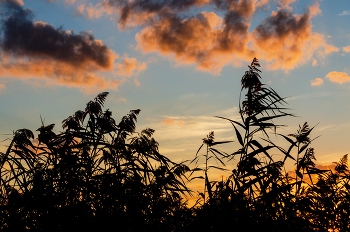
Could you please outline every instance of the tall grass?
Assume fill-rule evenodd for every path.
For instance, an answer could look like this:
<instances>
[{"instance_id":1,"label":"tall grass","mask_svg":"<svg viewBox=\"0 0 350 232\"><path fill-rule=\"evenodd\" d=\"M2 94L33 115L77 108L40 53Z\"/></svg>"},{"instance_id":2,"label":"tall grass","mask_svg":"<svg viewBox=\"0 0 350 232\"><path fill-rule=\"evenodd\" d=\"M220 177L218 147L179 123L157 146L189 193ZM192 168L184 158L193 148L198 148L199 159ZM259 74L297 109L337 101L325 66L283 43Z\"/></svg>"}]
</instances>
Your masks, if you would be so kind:
<instances>
[{"instance_id":1,"label":"tall grass","mask_svg":"<svg viewBox=\"0 0 350 232\"><path fill-rule=\"evenodd\" d=\"M154 130L147 128L136 133L136 122L140 110L132 110L117 123L109 110L102 110L109 93L103 92L86 104L85 110L79 110L61 122L63 131L56 134L53 130L54 124L40 126L36 140L33 132L27 129L21 129L16 131L5 153L0 153L0 229L73 230L77 231L106 230L137 231L326 231L330 230L349 231L349 212L350 206L348 158L346 154L336 165L335 170L319 170L316 166L315 149L311 147L313 127L305 123L294 133L284 135L279 133L276 121L294 115L287 113L285 98L280 97L272 88L262 84L258 60L254 58L241 80L241 93L239 99L240 121L217 116L220 120L225 120L233 127L238 147L235 151L224 152L217 148L221 145L232 141L223 141L215 142L213 131L209 133L190 162L176 163L159 153L158 144L153 137ZM186 198L195 194L187 187L189 180L203 179L203 192L199 193L199 203L192 207L187 207ZM227 170L226 164L235 160L235 167L227 179L219 181L210 180L210 169ZM291 175L283 171L288 160L295 163L295 174ZM287 147L279 146L272 135L277 135L288 143ZM281 159L274 158L275 153L281 154ZM211 165L211 160L217 161L218 165ZM203 161L203 168L198 167Z\"/></svg>"}]
</instances>

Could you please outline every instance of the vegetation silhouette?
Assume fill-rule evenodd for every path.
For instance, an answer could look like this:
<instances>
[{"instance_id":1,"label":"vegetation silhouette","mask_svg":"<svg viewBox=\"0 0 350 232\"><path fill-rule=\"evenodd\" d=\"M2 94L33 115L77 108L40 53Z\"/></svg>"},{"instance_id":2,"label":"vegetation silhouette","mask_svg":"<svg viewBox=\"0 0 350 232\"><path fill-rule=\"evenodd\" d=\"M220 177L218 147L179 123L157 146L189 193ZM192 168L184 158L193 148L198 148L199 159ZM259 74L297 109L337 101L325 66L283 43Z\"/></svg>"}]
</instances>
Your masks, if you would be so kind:
<instances>
[{"instance_id":1,"label":"vegetation silhouette","mask_svg":"<svg viewBox=\"0 0 350 232\"><path fill-rule=\"evenodd\" d=\"M258 61L255 57L241 80L242 89L239 99L240 121L217 116L219 118L228 121L233 127L238 148L232 152L223 152L216 147L233 141L215 142L213 131L204 139L194 158L188 162L176 163L159 153L158 144L152 136L155 130L148 128L136 133L136 121L140 110L132 110L117 123L112 117L112 111L102 109L109 93L103 92L87 104L85 110L79 110L62 122L63 132L56 134L53 130L55 124L43 125L38 129L38 137L34 140L34 133L27 129L21 129L16 131L5 153L0 153L0 229L5 230L25 229L83 231L109 230L116 231L330 231L349 231L350 203L349 184L350 176L347 154L336 164L334 170L319 170L315 164L315 149L311 147L312 140L311 133L314 128L305 123L293 134L284 135L277 132L280 125L275 124L274 120L294 115L285 112L285 99L281 97L272 89L261 83L261 79ZM204 179L203 192L198 192L198 200L194 206L189 207L186 199L194 194L187 186L193 179ZM209 169L227 170L227 162L234 162L235 167L227 179L219 181L209 181ZM294 175L288 174L284 169L287 159L295 162ZM283 147L278 145L271 133L286 141L290 145ZM203 147L205 160L203 169L198 166ZM220 165L212 165L208 162L215 159ZM278 160L272 154L280 153L282 158Z\"/></svg>"}]
</instances>

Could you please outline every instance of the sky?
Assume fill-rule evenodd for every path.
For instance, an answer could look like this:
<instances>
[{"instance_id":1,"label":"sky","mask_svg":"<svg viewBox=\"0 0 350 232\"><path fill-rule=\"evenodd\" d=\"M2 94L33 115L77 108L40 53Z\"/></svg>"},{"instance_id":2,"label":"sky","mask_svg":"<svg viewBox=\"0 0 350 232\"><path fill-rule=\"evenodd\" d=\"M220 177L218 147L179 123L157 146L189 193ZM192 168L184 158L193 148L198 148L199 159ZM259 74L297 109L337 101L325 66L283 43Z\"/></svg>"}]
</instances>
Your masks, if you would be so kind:
<instances>
[{"instance_id":1,"label":"sky","mask_svg":"<svg viewBox=\"0 0 350 232\"><path fill-rule=\"evenodd\" d=\"M55 123L54 132L62 131L61 122L79 109L84 110L87 102L103 91L109 92L105 107L112 111L117 122L132 109L141 109L136 131L149 127L155 130L155 138L159 143L160 152L177 162L192 159L209 131L214 131L216 141L235 140L221 149L231 154L238 148L234 130L228 121L213 116L218 116L239 119L239 107L240 81L254 57L258 58L261 65L262 81L286 99L288 111L298 117L283 118L275 123L283 125L277 132L287 135L297 131L299 124L308 123L311 127L316 126L312 134L312 138L319 136L313 143L318 164L325 165L335 162L350 151L350 25L350 0L340 0L155 0L0 0L0 141L10 137L15 130L25 128L34 131L41 126L41 117L46 125ZM0 151L5 149L6 141L1 143Z\"/></svg>"}]
</instances>

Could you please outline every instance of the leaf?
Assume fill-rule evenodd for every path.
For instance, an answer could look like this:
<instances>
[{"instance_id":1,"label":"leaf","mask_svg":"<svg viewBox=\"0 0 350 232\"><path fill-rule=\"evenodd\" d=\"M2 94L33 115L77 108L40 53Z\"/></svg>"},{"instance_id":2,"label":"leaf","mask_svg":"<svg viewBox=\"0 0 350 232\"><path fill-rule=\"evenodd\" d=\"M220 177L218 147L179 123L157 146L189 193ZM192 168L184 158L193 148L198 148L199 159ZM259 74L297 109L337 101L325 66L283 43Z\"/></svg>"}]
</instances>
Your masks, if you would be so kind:
<instances>
[{"instance_id":1,"label":"leaf","mask_svg":"<svg viewBox=\"0 0 350 232\"><path fill-rule=\"evenodd\" d=\"M270 155L266 152L266 150L259 142L255 140L251 140L250 143L251 143L257 147L260 148L263 153L272 161L273 161L273 160ZM273 147L270 146L265 147L268 148L267 150Z\"/></svg>"},{"instance_id":2,"label":"leaf","mask_svg":"<svg viewBox=\"0 0 350 232\"><path fill-rule=\"evenodd\" d=\"M203 169L201 168L193 168L195 169L190 170L194 172L195 171L203 171Z\"/></svg>"},{"instance_id":3,"label":"leaf","mask_svg":"<svg viewBox=\"0 0 350 232\"><path fill-rule=\"evenodd\" d=\"M196 154L196 157L203 146L204 144L204 143L199 147L199 148Z\"/></svg>"},{"instance_id":4,"label":"leaf","mask_svg":"<svg viewBox=\"0 0 350 232\"><path fill-rule=\"evenodd\" d=\"M303 178L303 176L301 172L297 170L296 173L302 180Z\"/></svg>"},{"instance_id":5,"label":"leaf","mask_svg":"<svg viewBox=\"0 0 350 232\"><path fill-rule=\"evenodd\" d=\"M222 144L234 142L235 141L225 141L221 142L216 142L212 143L212 146L220 144Z\"/></svg>"},{"instance_id":6,"label":"leaf","mask_svg":"<svg viewBox=\"0 0 350 232\"><path fill-rule=\"evenodd\" d=\"M221 164L225 166L225 165L219 157L218 158L216 154L215 153L215 152L223 156L224 157L226 156L224 155L219 151L215 149L212 148L208 150L215 156L216 160L220 161Z\"/></svg>"},{"instance_id":7,"label":"leaf","mask_svg":"<svg viewBox=\"0 0 350 232\"><path fill-rule=\"evenodd\" d=\"M296 142L295 142L286 136L281 134L277 134L279 135L286 139L288 142L294 145L296 145Z\"/></svg>"},{"instance_id":8,"label":"leaf","mask_svg":"<svg viewBox=\"0 0 350 232\"><path fill-rule=\"evenodd\" d=\"M307 174L319 174L327 172L329 172L332 170L321 170L317 168L309 167L308 166Z\"/></svg>"},{"instance_id":9,"label":"leaf","mask_svg":"<svg viewBox=\"0 0 350 232\"><path fill-rule=\"evenodd\" d=\"M214 166L208 166L208 168L213 168L224 171L228 171L228 170L220 167Z\"/></svg>"},{"instance_id":10,"label":"leaf","mask_svg":"<svg viewBox=\"0 0 350 232\"><path fill-rule=\"evenodd\" d=\"M244 125L236 121L223 117L217 116L213 116L215 117L227 120L231 122L233 124L234 123L240 126L245 130L246 128Z\"/></svg>"},{"instance_id":11,"label":"leaf","mask_svg":"<svg viewBox=\"0 0 350 232\"><path fill-rule=\"evenodd\" d=\"M202 176L196 176L198 177L194 177L189 180L190 181L194 180L195 179L204 179L204 177Z\"/></svg>"},{"instance_id":12,"label":"leaf","mask_svg":"<svg viewBox=\"0 0 350 232\"><path fill-rule=\"evenodd\" d=\"M210 183L206 172L205 174L205 179L208 192L209 196L210 201L213 197Z\"/></svg>"},{"instance_id":13,"label":"leaf","mask_svg":"<svg viewBox=\"0 0 350 232\"><path fill-rule=\"evenodd\" d=\"M264 121L268 121L276 118L287 116L292 116L292 114L284 113L285 114L276 115L267 117L263 117L253 122L255 123L259 123Z\"/></svg>"},{"instance_id":14,"label":"leaf","mask_svg":"<svg viewBox=\"0 0 350 232\"><path fill-rule=\"evenodd\" d=\"M242 147L244 147L244 145L241 134L240 133L234 125L232 124L234 127L236 134L238 140Z\"/></svg>"},{"instance_id":15,"label":"leaf","mask_svg":"<svg viewBox=\"0 0 350 232\"><path fill-rule=\"evenodd\" d=\"M247 154L248 156L253 157L258 154L263 152L264 153L266 154L266 151L270 149L276 147L274 146L265 146L267 147L262 147ZM270 159L271 159L269 155L267 155Z\"/></svg>"}]
</instances>

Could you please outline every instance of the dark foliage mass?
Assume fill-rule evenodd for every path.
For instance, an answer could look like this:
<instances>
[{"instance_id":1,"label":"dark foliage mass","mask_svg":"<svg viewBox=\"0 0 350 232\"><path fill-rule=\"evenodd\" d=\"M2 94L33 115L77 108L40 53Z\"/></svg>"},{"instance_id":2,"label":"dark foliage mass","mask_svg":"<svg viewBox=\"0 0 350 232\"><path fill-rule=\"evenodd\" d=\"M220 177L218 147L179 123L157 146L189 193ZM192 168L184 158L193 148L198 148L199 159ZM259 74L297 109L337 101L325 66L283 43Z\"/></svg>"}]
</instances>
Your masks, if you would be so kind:
<instances>
[{"instance_id":1,"label":"dark foliage mass","mask_svg":"<svg viewBox=\"0 0 350 232\"><path fill-rule=\"evenodd\" d=\"M241 122L217 116L231 123L236 137L236 150L227 153L216 148L221 144L228 143L233 141L215 142L214 132L210 132L203 142L193 160L188 163L175 163L158 152L158 144L152 136L155 130L148 128L136 133L136 121L140 110L132 110L117 123L112 117L112 111L102 109L109 93L103 92L87 104L85 110L79 110L62 122L63 132L56 134L53 130L54 124L40 126L36 140L32 131L24 128L16 131L5 153L0 153L0 228L13 230L22 229L85 231L239 231L349 231L350 204L349 183L350 177L347 154L337 163L334 170L319 170L315 164L315 149L311 147L311 133L313 129L305 122L295 134L284 135L277 132L279 126L273 122L279 118L294 116L285 112L285 101L272 89L261 83L261 79L258 60L254 59L241 80L243 99L240 103ZM203 192L199 192L196 205L188 207L186 199L195 194L187 188L188 182L195 179L203 179ZM226 170L225 164L229 162L235 162L235 166L228 178L217 181L210 181L209 171L213 169ZM272 139L271 132L289 143L288 147L279 146ZM294 175L290 175L283 169L288 160L295 163ZM204 165L199 165L201 156L205 158ZM211 159L216 160L218 165L211 165ZM271 156L279 152L280 156ZM204 156L199 155L204 150ZM275 157L281 157L278 161Z\"/></svg>"}]
</instances>

